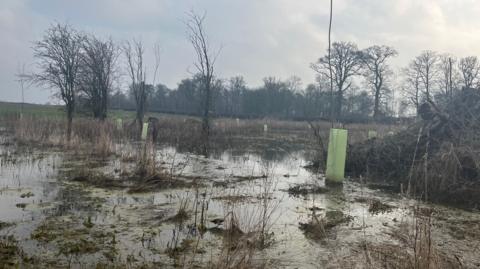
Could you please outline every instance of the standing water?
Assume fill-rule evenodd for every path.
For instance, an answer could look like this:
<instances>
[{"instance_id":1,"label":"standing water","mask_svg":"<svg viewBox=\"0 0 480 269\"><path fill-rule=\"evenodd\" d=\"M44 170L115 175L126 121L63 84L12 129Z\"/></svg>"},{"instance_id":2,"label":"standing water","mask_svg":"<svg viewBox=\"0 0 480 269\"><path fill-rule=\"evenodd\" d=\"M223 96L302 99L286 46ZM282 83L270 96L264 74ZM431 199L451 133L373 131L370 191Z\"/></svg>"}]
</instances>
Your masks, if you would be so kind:
<instances>
[{"instance_id":1,"label":"standing water","mask_svg":"<svg viewBox=\"0 0 480 269\"><path fill-rule=\"evenodd\" d=\"M229 150L208 158L167 147L156 150L157 160L161 160L163 169L178 178L193 180L200 184L148 190L137 193L116 185L102 186L69 176L71 171L82 169L106 174L115 179L130 164L115 158L101 161L84 156L50 151L33 151L26 154L19 154L4 146L1 150L0 192L1 237L12 236L25 259L16 259L16 264L27 264L33 260L37 266L48 268L51 264L58 267L87 268L103 265L162 268L183 265L187 267L200 266L208 268L223 264L222 255L231 255L231 261L248 256L252 265L273 268L317 268L322 267L349 268L357 264L370 264L364 253L376 257L398 249L402 239L399 235L409 236L408 226L413 223L416 202L391 193L384 192L346 180L342 187L325 187L323 176L305 168L310 152L303 150L270 150L261 152ZM479 219L477 214L438 206L434 206L436 227L431 231L440 251L453 253L461 258L463 264L472 267L479 265L479 258L474 247L480 240L477 233L468 233L469 226ZM225 242L234 235L239 246L244 241L243 250L248 250L248 255L239 251L240 247L227 251L232 247ZM453 225L452 219L464 221Z\"/></svg>"}]
</instances>

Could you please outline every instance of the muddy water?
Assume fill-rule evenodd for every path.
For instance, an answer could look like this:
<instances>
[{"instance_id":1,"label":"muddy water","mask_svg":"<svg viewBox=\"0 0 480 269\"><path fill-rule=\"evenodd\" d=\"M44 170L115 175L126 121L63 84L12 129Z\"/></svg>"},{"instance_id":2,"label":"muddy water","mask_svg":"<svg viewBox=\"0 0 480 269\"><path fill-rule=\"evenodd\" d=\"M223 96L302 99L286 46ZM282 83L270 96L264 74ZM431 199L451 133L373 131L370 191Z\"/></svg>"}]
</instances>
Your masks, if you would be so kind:
<instances>
[{"instance_id":1,"label":"muddy water","mask_svg":"<svg viewBox=\"0 0 480 269\"><path fill-rule=\"evenodd\" d=\"M330 187L326 194L291 195L286 191L291 186L310 184L324 186L323 176L304 169L310 152L303 150L289 152L278 150L260 152L236 150L221 152L208 159L194 154L177 152L172 146L157 151L157 160L161 160L163 168L178 177L197 178L203 185L197 189L173 189L131 195L125 189L98 188L66 180L61 172L84 162L88 168L110 173L124 169L129 166L116 159L100 162L60 152L33 151L22 155L4 146L1 150L0 191L0 221L11 224L0 231L1 235L13 235L24 252L44 267L52 265L59 267L88 268L99 264L156 267L173 267L180 263L206 267L219 260L224 238L217 232L225 225L212 223L216 219L224 220L230 214L234 215L240 230L247 234L258 229L260 222L265 224L265 232L270 240L266 248L254 250L253 255L256 264L274 268L331 268L368 267L361 246L366 244L371 246L400 245L401 241L396 235L401 225L412 223L412 206L417 203L395 194L384 193L347 180L342 188ZM479 227L480 214L440 206L424 205L435 208L435 218L432 234L435 247L459 260L462 265L469 268L480 266L479 248L480 234L471 230ZM311 238L298 228L300 223L309 223L313 214L324 216L328 212L341 212L351 220L335 226L320 240ZM371 198L392 206L384 212L368 212ZM201 204L205 206L206 232L201 232L192 224L199 221ZM188 218L181 223L168 220L176 215L182 204L186 205Z\"/></svg>"}]
</instances>

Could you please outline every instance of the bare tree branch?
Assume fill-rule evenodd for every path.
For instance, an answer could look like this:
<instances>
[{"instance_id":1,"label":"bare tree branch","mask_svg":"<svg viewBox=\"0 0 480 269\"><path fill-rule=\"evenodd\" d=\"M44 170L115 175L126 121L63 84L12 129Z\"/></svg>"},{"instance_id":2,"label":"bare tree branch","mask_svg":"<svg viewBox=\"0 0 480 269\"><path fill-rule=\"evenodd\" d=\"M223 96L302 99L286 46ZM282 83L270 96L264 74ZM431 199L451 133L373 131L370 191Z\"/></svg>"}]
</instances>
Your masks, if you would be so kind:
<instances>
[{"instance_id":1,"label":"bare tree branch","mask_svg":"<svg viewBox=\"0 0 480 269\"><path fill-rule=\"evenodd\" d=\"M374 97L374 111L373 116L376 120L380 113L380 103L384 93L387 89L386 85L389 79L393 73L389 66L386 62L388 58L394 57L398 55L398 52L394 49L390 47L386 46L380 46L376 45L363 50L362 50L359 57L362 64L363 69L362 73L366 80L367 84L371 86L373 91Z\"/></svg>"},{"instance_id":2,"label":"bare tree branch","mask_svg":"<svg viewBox=\"0 0 480 269\"><path fill-rule=\"evenodd\" d=\"M212 85L214 74L215 63L220 51L213 52L209 45L207 34L206 36L204 21L207 14L199 15L192 11L188 15L188 20L186 23L188 35L188 38L194 49L196 57L196 60L194 64L201 78L204 98L203 103L203 109L202 132L204 141L203 150L204 154L208 156L208 147L210 131L210 108Z\"/></svg>"},{"instance_id":3,"label":"bare tree branch","mask_svg":"<svg viewBox=\"0 0 480 269\"><path fill-rule=\"evenodd\" d=\"M35 42L33 50L39 72L28 76L29 81L35 84L48 87L58 91L54 94L65 103L68 121L67 132L67 140L70 142L72 122L76 99L77 82L79 71L82 45L84 41L84 37L68 25L64 25L57 23L49 28L45 33L41 41Z\"/></svg>"},{"instance_id":4,"label":"bare tree branch","mask_svg":"<svg viewBox=\"0 0 480 269\"><path fill-rule=\"evenodd\" d=\"M354 75L358 75L361 67L359 59L358 49L356 44L349 42L334 42L332 45L332 50L329 57L329 54L320 58L315 64L311 64L311 68L318 73L323 76L334 81L336 88L336 102L335 106L337 117L341 116L342 106L342 102L344 97L344 93L348 90L350 80Z\"/></svg>"},{"instance_id":5,"label":"bare tree branch","mask_svg":"<svg viewBox=\"0 0 480 269\"><path fill-rule=\"evenodd\" d=\"M473 88L478 81L479 77L480 69L480 63L477 57L475 56L469 56L459 60L459 66L458 66L462 76L462 82L464 87L467 88Z\"/></svg>"}]
</instances>

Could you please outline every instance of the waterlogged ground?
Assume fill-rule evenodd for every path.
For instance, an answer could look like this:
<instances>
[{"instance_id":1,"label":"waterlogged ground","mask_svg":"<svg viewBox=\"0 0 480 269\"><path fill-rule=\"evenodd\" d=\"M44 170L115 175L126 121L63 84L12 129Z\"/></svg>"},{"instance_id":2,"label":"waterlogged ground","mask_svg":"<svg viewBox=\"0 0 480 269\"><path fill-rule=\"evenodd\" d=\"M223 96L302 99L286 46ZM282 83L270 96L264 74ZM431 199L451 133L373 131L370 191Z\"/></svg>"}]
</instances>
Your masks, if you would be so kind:
<instances>
[{"instance_id":1,"label":"waterlogged ground","mask_svg":"<svg viewBox=\"0 0 480 269\"><path fill-rule=\"evenodd\" d=\"M98 171L110 175L114 179L132 166L131 162L115 158L103 161L76 153L68 153L61 151L16 149L9 145L0 147L0 234L2 241L0 252L0 268L20 265L25 267L122 268L216 267L228 255L239 255L226 242L224 230L234 215L238 236L238 243L252 244L247 255L254 265L272 268L355 268L391 266L405 262L402 251L413 256L414 244L409 240L416 224L413 212L432 211L431 241L437 256L447 260L448 268L480 268L480 213L432 205L426 205L347 180L342 187L324 187L323 177L304 168L312 152L305 150L283 150L281 146L268 150L235 150L218 153L208 159L194 154L177 152L172 146L158 149L155 156L166 172L196 182L195 187L174 188L130 194L129 189L116 184L104 185L73 181L67 176L69 171L79 168ZM254 239L245 239L263 227L264 246L259 248ZM307 225L318 219L324 222L321 231ZM296 193L287 191L297 185ZM204 223L206 227L199 228L198 223ZM317 193L303 193L316 189Z\"/></svg>"}]
</instances>

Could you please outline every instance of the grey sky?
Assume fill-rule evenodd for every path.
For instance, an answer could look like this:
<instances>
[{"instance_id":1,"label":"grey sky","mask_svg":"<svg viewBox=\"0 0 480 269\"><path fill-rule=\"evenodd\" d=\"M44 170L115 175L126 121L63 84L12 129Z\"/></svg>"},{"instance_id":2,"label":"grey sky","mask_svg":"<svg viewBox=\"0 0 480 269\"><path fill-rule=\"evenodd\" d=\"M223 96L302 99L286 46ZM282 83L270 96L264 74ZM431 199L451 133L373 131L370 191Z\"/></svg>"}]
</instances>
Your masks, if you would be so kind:
<instances>
[{"instance_id":1,"label":"grey sky","mask_svg":"<svg viewBox=\"0 0 480 269\"><path fill-rule=\"evenodd\" d=\"M79 30L111 37L119 41L135 37L142 39L147 47L151 48L157 41L163 49L158 81L173 87L192 70L193 51L186 38L184 22L185 13L193 9L198 12L207 12L207 28L213 47L223 47L218 60L217 75L221 77L243 75L250 86L258 86L264 76L275 76L285 79L293 75L299 76L305 84L314 81L314 74L308 65L323 54L327 46L328 0L80 0L0 0L0 100L20 101L20 91L14 75L18 65L22 63L31 64L33 60L31 49L32 41L39 39L46 28L54 21L67 22ZM401 54L393 61L396 68L401 67L422 50L428 49L451 53L458 56L480 55L480 1L476 0L334 0L333 40L355 41L361 48L374 44L383 44L395 47ZM26 101L40 103L49 101L50 91L30 88L26 95Z\"/></svg>"}]
</instances>

